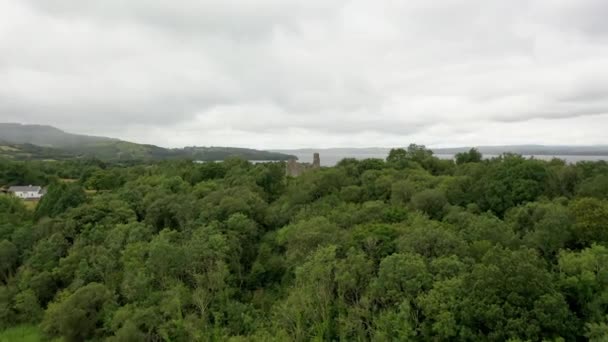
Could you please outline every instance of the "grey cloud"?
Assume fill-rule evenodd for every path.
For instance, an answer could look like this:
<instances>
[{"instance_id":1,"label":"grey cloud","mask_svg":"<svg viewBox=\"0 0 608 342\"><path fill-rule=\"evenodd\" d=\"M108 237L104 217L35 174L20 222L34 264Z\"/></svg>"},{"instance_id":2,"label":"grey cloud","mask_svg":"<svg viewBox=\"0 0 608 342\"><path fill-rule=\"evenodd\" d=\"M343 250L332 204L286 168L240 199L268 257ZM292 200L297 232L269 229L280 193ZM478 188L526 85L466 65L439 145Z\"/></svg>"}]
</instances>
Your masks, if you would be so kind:
<instances>
[{"instance_id":1,"label":"grey cloud","mask_svg":"<svg viewBox=\"0 0 608 342\"><path fill-rule=\"evenodd\" d=\"M8 0L0 4L0 120L53 124L88 133L101 132L123 138L172 145L216 144L223 145L250 141L251 146L293 147L307 143L322 144L369 145L386 145L415 139L422 143L444 143L451 140L467 144L516 141L522 137L511 130L529 131L531 123L542 122L567 138L578 128L589 130L589 119L608 116L608 73L608 46L604 38L608 25L601 15L608 9L604 0L532 0L496 1L448 0L438 4L426 1L308 0L218 0L169 2L134 0L128 1ZM591 141L604 138L594 131L585 138Z\"/></svg>"},{"instance_id":2,"label":"grey cloud","mask_svg":"<svg viewBox=\"0 0 608 342\"><path fill-rule=\"evenodd\" d=\"M84 2L76 2L69 0L26 0L34 7L53 15L75 18L85 17L89 19L109 23L130 25L134 23L144 25L162 30L168 29L174 33L185 33L228 36L239 40L260 39L268 36L278 26L293 30L297 29L297 20L311 16L324 16L338 8L345 1L339 0L328 2L313 1L307 2L288 0L260 0L256 1L234 0L185 0L178 3L159 0L145 1L127 1L115 0Z\"/></svg>"},{"instance_id":3,"label":"grey cloud","mask_svg":"<svg viewBox=\"0 0 608 342\"><path fill-rule=\"evenodd\" d=\"M588 35L593 38L605 38L608 33L608 22L606 19L606 13L608 13L608 2L601 0L580 0L576 1L562 0L555 1L547 0L542 2L543 5L538 8L539 15L547 18L549 23L562 30L571 31L579 31Z\"/></svg>"}]
</instances>

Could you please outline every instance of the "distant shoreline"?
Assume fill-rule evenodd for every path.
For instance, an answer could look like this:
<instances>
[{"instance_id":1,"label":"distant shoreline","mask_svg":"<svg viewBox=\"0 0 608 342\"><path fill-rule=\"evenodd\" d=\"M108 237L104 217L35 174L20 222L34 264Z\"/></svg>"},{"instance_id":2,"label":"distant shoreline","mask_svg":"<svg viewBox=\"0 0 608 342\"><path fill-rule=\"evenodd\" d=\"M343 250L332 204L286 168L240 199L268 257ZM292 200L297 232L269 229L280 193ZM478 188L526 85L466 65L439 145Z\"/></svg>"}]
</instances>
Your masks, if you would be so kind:
<instances>
[{"instance_id":1,"label":"distant shoreline","mask_svg":"<svg viewBox=\"0 0 608 342\"><path fill-rule=\"evenodd\" d=\"M608 157L608 145L598 145L576 146L565 145L561 146L553 145L503 145L499 146L458 147L448 148L443 147L433 148L428 148L436 154L454 154L467 151L474 147L483 154L494 155L499 155L505 153L512 153L531 156L604 156ZM365 148L325 148L277 149L271 149L267 151L291 154L312 153L317 152L322 153L352 155L387 154L393 148L389 147L367 147Z\"/></svg>"},{"instance_id":2,"label":"distant shoreline","mask_svg":"<svg viewBox=\"0 0 608 342\"><path fill-rule=\"evenodd\" d=\"M388 151L385 153L361 153L357 154L353 153L336 153L336 151L325 151L321 150L314 150L320 152L321 166L334 166L341 160L345 158L363 159L374 158L384 159L388 156ZM523 157L527 158L531 157L542 160L550 160L555 158L564 160L568 163L576 163L582 161L597 161L604 160L608 161L608 155L567 155L549 154L545 155L535 154L522 154ZM312 152L307 151L301 152L291 150L290 154L297 155L299 162L312 162ZM435 156L441 159L453 159L456 153L434 153ZM500 154L484 154L482 158L488 159L500 156Z\"/></svg>"}]
</instances>

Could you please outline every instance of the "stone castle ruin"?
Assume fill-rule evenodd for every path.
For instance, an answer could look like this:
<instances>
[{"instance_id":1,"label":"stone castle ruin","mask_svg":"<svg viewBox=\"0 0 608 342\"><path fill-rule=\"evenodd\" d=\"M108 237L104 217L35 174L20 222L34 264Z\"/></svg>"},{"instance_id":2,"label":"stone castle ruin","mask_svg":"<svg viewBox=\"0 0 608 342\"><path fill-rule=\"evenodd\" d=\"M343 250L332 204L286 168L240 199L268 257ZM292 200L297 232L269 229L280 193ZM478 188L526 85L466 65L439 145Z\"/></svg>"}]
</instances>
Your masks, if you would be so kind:
<instances>
[{"instance_id":1,"label":"stone castle ruin","mask_svg":"<svg viewBox=\"0 0 608 342\"><path fill-rule=\"evenodd\" d=\"M288 176L296 177L308 171L318 169L320 168L320 158L319 153L313 153L313 164L307 163L300 163L295 159L290 159L287 164L286 172Z\"/></svg>"}]
</instances>

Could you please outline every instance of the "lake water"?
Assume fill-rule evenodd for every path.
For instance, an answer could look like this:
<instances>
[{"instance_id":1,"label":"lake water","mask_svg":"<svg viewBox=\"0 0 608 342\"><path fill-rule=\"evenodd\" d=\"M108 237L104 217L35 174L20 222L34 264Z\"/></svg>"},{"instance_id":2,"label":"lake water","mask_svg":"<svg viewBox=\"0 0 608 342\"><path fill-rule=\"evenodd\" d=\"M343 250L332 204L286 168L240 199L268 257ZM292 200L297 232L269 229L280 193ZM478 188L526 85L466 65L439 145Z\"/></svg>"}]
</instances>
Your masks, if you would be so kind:
<instances>
[{"instance_id":1,"label":"lake water","mask_svg":"<svg viewBox=\"0 0 608 342\"><path fill-rule=\"evenodd\" d=\"M338 153L330 153L324 152L320 154L321 166L331 167L336 165L340 161L345 158L352 158L360 160L372 158L386 159L387 154L375 153L358 153L354 154ZM547 161L555 158L564 160L569 163L576 163L580 161L597 161L604 160L608 161L608 156L590 155L522 155L526 158L534 157L534 158ZM291 151L288 153L297 156L299 162L312 163L313 158L312 153L300 153ZM435 154L433 155L441 159L453 159L455 155L453 154ZM270 160L250 160L250 162L255 164L259 163L274 162ZM497 157L500 155L490 154L483 154L484 159L488 159ZM194 161L198 163L203 163L206 161ZM219 160L215 162L222 162Z\"/></svg>"},{"instance_id":2,"label":"lake water","mask_svg":"<svg viewBox=\"0 0 608 342\"><path fill-rule=\"evenodd\" d=\"M341 160L345 158L365 159L372 158L377 158L384 159L388 156L385 154L376 154L372 153L368 154L354 154L350 155L346 154L335 154L321 153L320 156L322 166L334 166ZM590 156L580 155L539 155L535 156L529 155L523 155L527 158L532 157L542 160L550 160L554 158L562 159L569 163L575 163L581 161L591 161L608 160L608 156L600 156L594 155ZM305 162L312 163L312 154L308 153L296 153L290 152L297 156L300 162ZM438 158L445 159L453 159L455 154L435 154ZM493 158L499 155L484 155L484 158Z\"/></svg>"}]
</instances>

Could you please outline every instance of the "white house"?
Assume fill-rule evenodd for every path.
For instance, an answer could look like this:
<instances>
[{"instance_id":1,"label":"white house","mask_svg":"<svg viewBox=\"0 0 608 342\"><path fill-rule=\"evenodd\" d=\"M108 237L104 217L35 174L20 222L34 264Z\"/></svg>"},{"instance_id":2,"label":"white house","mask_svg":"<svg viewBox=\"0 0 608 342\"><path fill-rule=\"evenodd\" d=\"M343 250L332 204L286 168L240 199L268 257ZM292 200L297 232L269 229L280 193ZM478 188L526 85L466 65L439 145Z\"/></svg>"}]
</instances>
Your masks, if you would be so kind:
<instances>
[{"instance_id":1,"label":"white house","mask_svg":"<svg viewBox=\"0 0 608 342\"><path fill-rule=\"evenodd\" d=\"M18 197L22 199L40 199L44 195L44 191L42 187L29 185L30 186L11 186L8 190L8 192L13 194Z\"/></svg>"}]
</instances>

